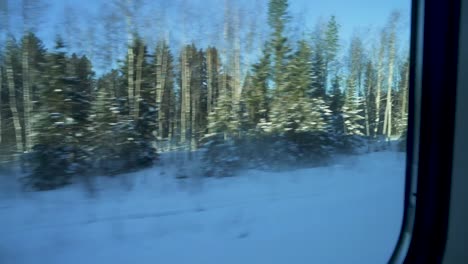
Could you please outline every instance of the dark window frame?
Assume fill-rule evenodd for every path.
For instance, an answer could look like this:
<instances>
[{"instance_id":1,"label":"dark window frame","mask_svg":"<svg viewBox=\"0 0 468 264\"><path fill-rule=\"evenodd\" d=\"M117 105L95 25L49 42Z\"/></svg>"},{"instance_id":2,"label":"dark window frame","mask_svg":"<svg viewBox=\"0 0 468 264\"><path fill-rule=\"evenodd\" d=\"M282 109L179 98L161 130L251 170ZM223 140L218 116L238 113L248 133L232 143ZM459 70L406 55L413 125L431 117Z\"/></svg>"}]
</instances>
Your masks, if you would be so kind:
<instances>
[{"instance_id":1,"label":"dark window frame","mask_svg":"<svg viewBox=\"0 0 468 264\"><path fill-rule=\"evenodd\" d=\"M461 0L412 0L412 26L410 61L410 74L409 113L405 197L405 209L402 227L398 243L389 263L442 263L447 237L450 200L452 164L455 122L455 109L457 82L459 30Z\"/></svg>"}]
</instances>

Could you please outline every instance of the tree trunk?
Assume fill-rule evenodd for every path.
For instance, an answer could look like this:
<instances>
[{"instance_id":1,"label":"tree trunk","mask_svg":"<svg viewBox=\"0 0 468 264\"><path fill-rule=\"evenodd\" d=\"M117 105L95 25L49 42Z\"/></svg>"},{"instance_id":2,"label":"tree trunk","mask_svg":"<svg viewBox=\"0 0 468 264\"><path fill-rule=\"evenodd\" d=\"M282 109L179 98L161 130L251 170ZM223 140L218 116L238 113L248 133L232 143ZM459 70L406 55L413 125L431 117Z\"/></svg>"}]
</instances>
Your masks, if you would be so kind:
<instances>
[{"instance_id":1,"label":"tree trunk","mask_svg":"<svg viewBox=\"0 0 468 264\"><path fill-rule=\"evenodd\" d=\"M166 138L168 134L168 129L167 118L166 114L170 105L169 91L166 87L166 77L168 73L168 53L166 55L165 44L161 44L161 48L155 52L157 52L156 59L156 105L158 109L158 137L162 138Z\"/></svg>"},{"instance_id":2,"label":"tree trunk","mask_svg":"<svg viewBox=\"0 0 468 264\"><path fill-rule=\"evenodd\" d=\"M377 78L376 93L375 104L376 108L375 113L375 119L374 136L377 136L379 131L380 124L380 111L381 93L383 78L383 61L384 53L385 49L384 48L385 38L382 32L382 36L380 45L377 69Z\"/></svg>"},{"instance_id":3,"label":"tree trunk","mask_svg":"<svg viewBox=\"0 0 468 264\"><path fill-rule=\"evenodd\" d=\"M170 101L169 94L170 92L166 84L166 80L168 73L168 62L169 54L167 54L166 49L163 49L162 56L162 63L161 68L162 66L161 73L162 73L160 77L161 81L161 87L162 89L161 100L160 104L162 104L163 108L161 112L161 115L159 115L159 125L163 128L162 132L162 136L163 138L167 138L168 134L168 126L167 121L168 117L167 115Z\"/></svg>"},{"instance_id":4,"label":"tree trunk","mask_svg":"<svg viewBox=\"0 0 468 264\"><path fill-rule=\"evenodd\" d=\"M135 115L135 102L134 93L135 89L134 80L134 53L132 45L133 45L132 26L133 26L131 13L129 11L125 11L126 20L127 26L127 42L128 48L127 46L128 66L128 100L129 116L131 117ZM133 0L127 0L127 8L130 9L132 5Z\"/></svg>"},{"instance_id":5,"label":"tree trunk","mask_svg":"<svg viewBox=\"0 0 468 264\"><path fill-rule=\"evenodd\" d=\"M135 91L134 100L135 98L134 106L135 110L134 115L134 120L138 120L139 116L139 109L141 98L141 94L142 76L143 68L142 68L144 57L144 45L145 44L141 43L139 44L137 60L136 73Z\"/></svg>"},{"instance_id":6,"label":"tree trunk","mask_svg":"<svg viewBox=\"0 0 468 264\"><path fill-rule=\"evenodd\" d=\"M9 61L6 66L6 70L8 86L9 90L9 103L12 114L14 130L16 142L16 151L19 152L23 150L22 134L22 130L19 117L17 105L15 86L12 66L12 62L11 55L8 55Z\"/></svg>"},{"instance_id":7,"label":"tree trunk","mask_svg":"<svg viewBox=\"0 0 468 264\"><path fill-rule=\"evenodd\" d=\"M370 135L370 127L369 116L369 106L367 96L368 96L367 94L365 99L364 97L364 103L365 119L366 132L366 136L369 137Z\"/></svg>"},{"instance_id":8,"label":"tree trunk","mask_svg":"<svg viewBox=\"0 0 468 264\"><path fill-rule=\"evenodd\" d=\"M173 143L174 135L177 128L176 127L177 122L176 121L176 104L175 95L173 91L174 90L171 90L169 96L169 107L170 107L168 119L169 119L168 139L168 140L170 143L170 148L173 144L171 143Z\"/></svg>"},{"instance_id":9,"label":"tree trunk","mask_svg":"<svg viewBox=\"0 0 468 264\"><path fill-rule=\"evenodd\" d=\"M25 36L25 39L23 45L22 59L22 63L23 69L22 68L23 80L23 95L24 113L25 139L25 151L28 152L32 150L32 142L31 137L32 139L31 113L32 112L31 101L30 75L29 60L29 36Z\"/></svg>"},{"instance_id":10,"label":"tree trunk","mask_svg":"<svg viewBox=\"0 0 468 264\"><path fill-rule=\"evenodd\" d=\"M403 86L402 99L401 98L402 103L401 110L401 117L400 117L403 123L404 124L402 124L404 128L402 132L401 130L402 134L406 129L407 125L408 105L408 95L409 75L409 66L407 66L405 70L405 78Z\"/></svg>"},{"instance_id":11,"label":"tree trunk","mask_svg":"<svg viewBox=\"0 0 468 264\"><path fill-rule=\"evenodd\" d=\"M213 57L213 50L209 47L206 54L207 58L207 112L208 114L212 112L213 102L213 71L212 67L213 67L212 63Z\"/></svg>"},{"instance_id":12,"label":"tree trunk","mask_svg":"<svg viewBox=\"0 0 468 264\"><path fill-rule=\"evenodd\" d=\"M191 134L190 132L191 140L191 150L195 150L196 149L196 145L197 127L197 119L199 103L198 98L199 100L199 84L198 82L191 86L191 126L190 124L191 130L190 128ZM198 60L195 64L198 66ZM200 77L198 76L194 76L194 78Z\"/></svg>"},{"instance_id":13,"label":"tree trunk","mask_svg":"<svg viewBox=\"0 0 468 264\"><path fill-rule=\"evenodd\" d=\"M383 132L389 139L392 133L392 94L394 65L395 57L395 33L391 31L391 35L389 41L389 67L387 88L386 107L385 111L384 130Z\"/></svg>"},{"instance_id":14,"label":"tree trunk","mask_svg":"<svg viewBox=\"0 0 468 264\"><path fill-rule=\"evenodd\" d=\"M134 116L134 58L133 49L131 45L129 43L128 52L128 98L129 112L130 116Z\"/></svg>"},{"instance_id":15,"label":"tree trunk","mask_svg":"<svg viewBox=\"0 0 468 264\"><path fill-rule=\"evenodd\" d=\"M233 90L233 102L234 106L238 106L239 104L241 92L241 84L240 55L240 38L239 33L240 29L239 20L240 20L239 16L239 12L237 9L236 12L234 16L234 27L233 32L234 52L233 57L234 55L233 68L232 66L233 71L232 75L233 85L232 84Z\"/></svg>"},{"instance_id":16,"label":"tree trunk","mask_svg":"<svg viewBox=\"0 0 468 264\"><path fill-rule=\"evenodd\" d=\"M162 99L162 83L161 79L162 73L162 49L156 51L156 81L156 105L158 113L158 139L162 139L163 129L161 121L162 111L161 103Z\"/></svg>"},{"instance_id":17,"label":"tree trunk","mask_svg":"<svg viewBox=\"0 0 468 264\"><path fill-rule=\"evenodd\" d=\"M181 144L185 144L188 133L187 133L190 114L190 86L191 74L189 52L190 52L188 47L185 47L182 52L181 72L182 76L181 104L181 119L180 123L181 129Z\"/></svg>"}]
</instances>

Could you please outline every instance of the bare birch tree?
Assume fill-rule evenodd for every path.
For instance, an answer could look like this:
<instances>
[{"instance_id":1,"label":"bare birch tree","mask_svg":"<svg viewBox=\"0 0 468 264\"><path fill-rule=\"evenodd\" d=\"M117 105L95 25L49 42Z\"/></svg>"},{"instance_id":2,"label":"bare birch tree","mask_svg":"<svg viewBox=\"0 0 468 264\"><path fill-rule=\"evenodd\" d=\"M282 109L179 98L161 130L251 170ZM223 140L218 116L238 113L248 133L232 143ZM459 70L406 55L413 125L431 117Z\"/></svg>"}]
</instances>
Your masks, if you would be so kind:
<instances>
[{"instance_id":1,"label":"bare birch tree","mask_svg":"<svg viewBox=\"0 0 468 264\"><path fill-rule=\"evenodd\" d=\"M11 48L7 50L6 59L6 71L7 83L9 95L9 103L12 116L15 136L16 150L18 152L22 152L23 150L22 129L18 110L16 92L15 82L14 78L13 61L13 53L14 45L12 37L8 41L7 47Z\"/></svg>"},{"instance_id":2,"label":"bare birch tree","mask_svg":"<svg viewBox=\"0 0 468 264\"><path fill-rule=\"evenodd\" d=\"M393 81L394 69L395 65L396 49L395 44L396 46L396 25L398 21L400 15L397 11L391 14L391 15L388 27L389 32L388 43L388 65L387 88L386 104L384 120L383 134L389 138L392 134L392 101Z\"/></svg>"},{"instance_id":3,"label":"bare birch tree","mask_svg":"<svg viewBox=\"0 0 468 264\"><path fill-rule=\"evenodd\" d=\"M34 124L34 120L32 117L33 107L33 103L31 83L37 82L34 77L37 76L31 72L35 70L30 67L31 60L30 57L31 48L32 48L30 44L31 34L39 24L41 13L45 8L45 5L39 0L23 0L21 12L22 12L23 24L23 34L22 53L21 57L22 63L23 100L24 108L24 131L25 151L30 152L34 143L33 140L34 130L33 132Z\"/></svg>"},{"instance_id":4,"label":"bare birch tree","mask_svg":"<svg viewBox=\"0 0 468 264\"><path fill-rule=\"evenodd\" d=\"M381 33L378 55L377 64L377 82L376 86L375 107L375 120L374 135L377 136L379 131L380 124L381 98L382 86L384 75L384 71L383 67L385 48L385 43L387 38L385 33L383 30Z\"/></svg>"}]
</instances>

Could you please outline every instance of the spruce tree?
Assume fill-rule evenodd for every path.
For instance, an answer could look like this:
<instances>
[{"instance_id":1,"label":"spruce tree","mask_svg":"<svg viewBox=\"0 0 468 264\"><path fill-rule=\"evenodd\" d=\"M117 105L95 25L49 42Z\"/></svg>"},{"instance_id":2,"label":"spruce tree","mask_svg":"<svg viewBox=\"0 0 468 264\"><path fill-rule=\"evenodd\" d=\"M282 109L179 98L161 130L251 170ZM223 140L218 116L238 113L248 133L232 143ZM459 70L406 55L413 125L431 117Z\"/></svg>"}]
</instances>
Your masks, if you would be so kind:
<instances>
[{"instance_id":1,"label":"spruce tree","mask_svg":"<svg viewBox=\"0 0 468 264\"><path fill-rule=\"evenodd\" d=\"M344 134L343 111L342 113L344 102L344 94L342 93L340 83L341 83L341 79L339 75L335 75L331 82L331 91L329 99L329 105L331 113L330 122L331 130L331 134L336 138L335 141L338 141L340 137Z\"/></svg>"},{"instance_id":2,"label":"spruce tree","mask_svg":"<svg viewBox=\"0 0 468 264\"><path fill-rule=\"evenodd\" d=\"M54 51L47 56L47 60L46 67L47 71L45 76L47 80L46 87L42 93L40 99L44 102L37 126L38 136L36 145L33 148L33 152L31 158L31 174L26 178L26 182L31 188L42 190L53 189L70 183L73 174L72 159L73 148L69 143L72 136L74 122L70 114L70 106L68 103L67 93L69 89L67 85L67 59L65 51L65 47L60 37L56 40Z\"/></svg>"},{"instance_id":3,"label":"spruce tree","mask_svg":"<svg viewBox=\"0 0 468 264\"><path fill-rule=\"evenodd\" d=\"M308 94L313 76L312 75L310 60L311 54L311 50L306 41L303 40L298 42L298 50L294 55L291 61L287 66L285 76L287 81L283 84L282 93L273 98L270 115L270 120L272 124L271 130L280 133L289 134L298 132L319 131L324 131L326 123L321 113L328 113L328 108L322 99L315 98L311 98Z\"/></svg>"},{"instance_id":4,"label":"spruce tree","mask_svg":"<svg viewBox=\"0 0 468 264\"><path fill-rule=\"evenodd\" d=\"M91 63L84 55L80 59L74 53L67 63L67 73L64 82L66 89L67 117L70 121L69 127L70 131L68 136L67 143L71 150L71 164L70 173L81 175L87 175L90 169L90 165L92 158L87 146L92 144L89 140L88 134L90 125L89 121L89 117L91 109L92 93L94 86L94 74Z\"/></svg>"},{"instance_id":5,"label":"spruce tree","mask_svg":"<svg viewBox=\"0 0 468 264\"><path fill-rule=\"evenodd\" d=\"M324 79L324 85L326 91L328 87L328 80L332 81L331 77L337 74L337 63L336 59L340 45L339 44L339 30L340 26L336 20L336 18L333 14L330 18L327 24L326 30L324 36L325 47L324 64L325 74Z\"/></svg>"},{"instance_id":6,"label":"spruce tree","mask_svg":"<svg viewBox=\"0 0 468 264\"><path fill-rule=\"evenodd\" d=\"M252 67L252 74L246 83L245 87L243 90L243 98L245 101L245 109L248 120L247 123L248 129L256 129L258 124L262 121L265 122L268 118L269 109L268 96L269 83L270 56L266 48L264 47L263 54L258 63L254 64Z\"/></svg>"},{"instance_id":7,"label":"spruce tree","mask_svg":"<svg viewBox=\"0 0 468 264\"><path fill-rule=\"evenodd\" d=\"M330 111L328 107L322 99L310 97L309 93L313 78L310 60L311 56L311 49L306 41L302 40L298 42L298 49L291 60L286 69L286 81L283 85L281 94L275 95L272 100L269 120L271 124L267 131L283 137L286 145L284 148L285 154L296 155L300 158L309 157L326 156L327 152L322 146L324 145L324 136L328 126L326 117L330 115Z\"/></svg>"},{"instance_id":8,"label":"spruce tree","mask_svg":"<svg viewBox=\"0 0 468 264\"><path fill-rule=\"evenodd\" d=\"M156 140L155 133L157 129L157 111L154 96L155 94L153 82L150 78L152 71L150 65L146 59L148 57L147 48L144 42L140 37L136 37L132 46L136 60L134 59L135 67L127 67L126 70L135 69L134 79L135 89L135 110L132 115L120 122L118 128L126 140L122 141L119 152L126 164L125 167L130 170L150 166L157 160L156 148L154 144ZM130 58L127 58L127 65L131 62ZM129 73L127 76L131 76Z\"/></svg>"},{"instance_id":9,"label":"spruce tree","mask_svg":"<svg viewBox=\"0 0 468 264\"><path fill-rule=\"evenodd\" d=\"M279 91L284 81L284 69L288 62L288 57L291 50L288 45L288 41L284 34L286 27L287 23L290 19L288 13L288 0L270 0L268 7L268 23L272 31L270 43L270 47L272 51L272 61L273 65L272 70L272 79L275 85L275 91Z\"/></svg>"},{"instance_id":10,"label":"spruce tree","mask_svg":"<svg viewBox=\"0 0 468 264\"><path fill-rule=\"evenodd\" d=\"M309 93L312 97L316 98L320 98L325 100L327 91L327 86L326 82L327 78L327 59L326 44L324 35L324 31L321 25L317 25L312 35L312 44L311 68L313 77Z\"/></svg>"},{"instance_id":11,"label":"spruce tree","mask_svg":"<svg viewBox=\"0 0 468 264\"><path fill-rule=\"evenodd\" d=\"M207 176L232 176L240 165L240 160L238 147L236 143L239 139L240 118L239 113L235 111L232 99L233 94L232 87L228 85L221 91L216 104L213 110L208 116L208 132L203 139L203 160L205 164L205 172ZM223 76L227 73L222 73L219 78L224 78L230 83L231 76Z\"/></svg>"},{"instance_id":12,"label":"spruce tree","mask_svg":"<svg viewBox=\"0 0 468 264\"><path fill-rule=\"evenodd\" d=\"M345 99L343 109L344 131L346 135L357 135L359 136L364 135L363 130L364 128L362 124L363 117L361 108L362 102L357 92L356 87L356 83L355 79L351 76L349 76L346 82L346 88Z\"/></svg>"},{"instance_id":13,"label":"spruce tree","mask_svg":"<svg viewBox=\"0 0 468 264\"><path fill-rule=\"evenodd\" d=\"M121 112L123 110L115 96L115 85L118 78L122 78L115 69L109 73L101 77L97 82L97 89L95 98L92 103L91 112L89 119L91 124L88 135L90 140L89 151L91 152L94 162L93 166L98 173L110 174L110 175L118 173L121 169L121 159L119 151L119 144L127 140L121 132L117 129L121 120Z\"/></svg>"}]
</instances>

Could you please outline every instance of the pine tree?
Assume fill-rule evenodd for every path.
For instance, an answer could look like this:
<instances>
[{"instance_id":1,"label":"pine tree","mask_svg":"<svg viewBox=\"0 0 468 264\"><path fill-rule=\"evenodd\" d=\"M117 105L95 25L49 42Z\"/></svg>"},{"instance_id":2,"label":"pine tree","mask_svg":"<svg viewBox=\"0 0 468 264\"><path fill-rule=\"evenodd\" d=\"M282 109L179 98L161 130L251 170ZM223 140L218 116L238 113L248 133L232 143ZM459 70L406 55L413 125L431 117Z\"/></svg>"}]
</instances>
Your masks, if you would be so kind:
<instances>
[{"instance_id":1,"label":"pine tree","mask_svg":"<svg viewBox=\"0 0 468 264\"><path fill-rule=\"evenodd\" d=\"M364 128L362 124L361 125L363 119L361 107L362 102L358 96L356 89L356 81L351 75L346 82L346 87L345 100L343 108L344 131L346 135L357 135L359 136L364 135L363 130Z\"/></svg>"},{"instance_id":2,"label":"pine tree","mask_svg":"<svg viewBox=\"0 0 468 264\"><path fill-rule=\"evenodd\" d=\"M339 42L339 30L340 26L337 22L334 15L330 17L330 18L327 24L326 30L324 36L325 34L325 52L324 61L325 75L324 86L326 91L328 87L328 80L330 80L330 77L337 74L337 64L336 59L339 48L340 47Z\"/></svg>"},{"instance_id":3,"label":"pine tree","mask_svg":"<svg viewBox=\"0 0 468 264\"><path fill-rule=\"evenodd\" d=\"M155 141L151 134L153 128L147 124L155 124L155 120L148 120L155 117L154 111L147 109L144 102L141 103L142 109L140 113L140 118L136 121L129 119L127 114L123 114L126 110L125 105L121 104L119 98L113 97L115 86L120 80L124 81L120 84L122 88L126 88L126 77L114 70L99 79L97 86L97 95L92 106L92 115L89 117L92 124L89 135L91 139L90 151L92 152L94 163L94 169L101 173L113 175L134 170L152 165L157 158L155 148L150 144Z\"/></svg>"},{"instance_id":4,"label":"pine tree","mask_svg":"<svg viewBox=\"0 0 468 264\"><path fill-rule=\"evenodd\" d=\"M155 144L156 139L154 131L157 131L157 111L155 101L155 94L153 82L150 77L153 71L146 59L148 57L147 52L147 48L144 42L140 37L136 37L134 43L135 67L128 67L126 70L135 69L134 81L135 87L134 95L135 101L133 116L131 113L128 119L119 123L119 130L123 133L127 140L123 142L119 151L126 162L125 168L132 170L138 168L150 166L158 159ZM128 58L127 65L130 63L130 58Z\"/></svg>"},{"instance_id":5,"label":"pine tree","mask_svg":"<svg viewBox=\"0 0 468 264\"><path fill-rule=\"evenodd\" d=\"M52 51L47 52L42 43L33 32L37 21L31 15L41 1L25 0L22 10L22 40L15 42L7 18L2 25L10 34L0 55L0 151L10 157L12 153L27 152L22 157L30 157L31 171L26 183L37 189L53 189L69 183L81 176L122 173L153 165L158 156L155 150L168 151L179 143L191 157L202 145L208 174L220 176L233 175L236 170L245 165L278 163L311 162L322 160L332 153L353 152L359 140L379 136L405 135L408 109L408 62L398 68L397 47L397 14L392 15L387 26L382 32L379 50L369 59L363 40L356 36L351 39L347 64L340 63L340 27L335 16L331 16L326 23L319 23L308 41L294 36L297 43L290 42L288 0L269 0L267 19L270 33L262 51L254 49L254 42L263 42L263 36L254 41L256 29L264 30L253 19L241 19L241 9L226 0L222 40L202 40L214 43L221 42L221 49L210 45L206 50L198 48L183 35L182 48L168 43L168 35L144 38L138 34L137 24L148 18L135 16L139 0L117 0L102 26L112 28L107 40L99 40L100 44L77 42L85 52L75 51L58 38ZM100 58L104 71L96 68L99 78L93 72L94 45L105 50ZM119 31L126 19L127 43L119 56ZM193 15L186 13L183 19L184 32L188 31L188 19ZM148 54L147 48L157 38L154 53ZM64 30L76 28L72 18L66 18L69 23ZM241 48L240 37L247 37L246 45ZM173 57L171 49L180 51L178 58ZM86 35L93 36L91 28ZM256 56L257 62L250 64Z\"/></svg>"},{"instance_id":6,"label":"pine tree","mask_svg":"<svg viewBox=\"0 0 468 264\"><path fill-rule=\"evenodd\" d=\"M364 96L365 92L363 86L363 77L366 63L365 52L364 46L361 39L358 35L354 35L352 38L349 50L349 54L348 61L350 73L355 81L357 89L357 93ZM366 136L370 136L370 127L369 112L368 107L367 100L363 100L363 104L361 106L364 119L362 123L364 127L364 132Z\"/></svg>"},{"instance_id":7,"label":"pine tree","mask_svg":"<svg viewBox=\"0 0 468 264\"><path fill-rule=\"evenodd\" d=\"M240 159L238 149L236 143L238 139L240 123L239 113L235 111L234 105L232 100L233 94L233 89L229 84L232 77L222 73L219 78L226 80L226 84L225 88L221 90L216 105L213 110L208 116L208 132L202 140L204 153L203 158L205 165L205 173L209 176L232 176L240 165Z\"/></svg>"},{"instance_id":8,"label":"pine tree","mask_svg":"<svg viewBox=\"0 0 468 264\"><path fill-rule=\"evenodd\" d=\"M70 183L73 172L72 169L72 148L69 144L72 130L73 120L69 115L69 106L67 103L67 92L68 88L66 82L67 78L67 58L64 50L65 47L60 36L56 41L54 51L48 55L46 65L47 69L46 76L47 82L46 87L40 96L43 101L40 118L37 125L38 136L36 145L34 146L31 161L32 170L30 175L26 179L28 185L35 189L44 190L56 188Z\"/></svg>"},{"instance_id":9,"label":"pine tree","mask_svg":"<svg viewBox=\"0 0 468 264\"><path fill-rule=\"evenodd\" d=\"M232 99L233 93L232 87L228 85L225 90L221 91L219 96L217 100L217 104L213 111L208 116L208 136L216 134L221 134L224 139L228 139L236 137L238 134L239 122L239 118L234 110ZM223 76L226 74L222 72L220 78L225 78L229 81L233 78L230 76Z\"/></svg>"},{"instance_id":10,"label":"pine tree","mask_svg":"<svg viewBox=\"0 0 468 264\"><path fill-rule=\"evenodd\" d=\"M272 73L272 79L274 83L275 87L275 91L279 91L284 81L284 76L283 71L288 62L288 57L291 50L287 44L288 40L284 35L286 28L287 23L290 19L287 11L289 5L287 0L270 0L268 7L268 23L272 30L272 33L270 43L270 47L272 51L272 60L273 64Z\"/></svg>"},{"instance_id":11,"label":"pine tree","mask_svg":"<svg viewBox=\"0 0 468 264\"><path fill-rule=\"evenodd\" d=\"M250 76L249 82L243 90L243 98L245 101L246 112L248 119L248 129L255 129L262 119L264 121L268 120L269 107L268 100L268 91L269 87L268 83L270 74L269 72L270 66L270 56L265 46L263 54L258 63L254 64L252 67L252 76Z\"/></svg>"},{"instance_id":12,"label":"pine tree","mask_svg":"<svg viewBox=\"0 0 468 264\"><path fill-rule=\"evenodd\" d=\"M286 81L281 89L281 94L276 94L272 99L271 108L269 118L270 126L266 126L266 131L284 137L285 142L283 148L286 155L298 156L296 158L326 156L327 152L323 147L324 135L326 132L328 125L326 121L330 111L324 101L320 98L309 97L309 93L313 78L310 61L311 53L311 49L306 41L302 40L298 42L298 49L291 60L286 69L285 78Z\"/></svg>"},{"instance_id":13,"label":"pine tree","mask_svg":"<svg viewBox=\"0 0 468 264\"><path fill-rule=\"evenodd\" d=\"M312 76L313 76L309 93L312 97L326 99L326 92L327 84L326 86L327 74L327 60L326 43L324 39L324 31L321 26L322 25L317 25L315 30L312 35L312 53L311 62Z\"/></svg>"},{"instance_id":14,"label":"pine tree","mask_svg":"<svg viewBox=\"0 0 468 264\"><path fill-rule=\"evenodd\" d=\"M344 96L341 90L340 85L341 79L339 75L335 75L331 82L331 93L329 99L329 105L331 113L330 124L331 130L331 134L335 136L335 141L339 141L339 137L342 137L344 133L343 112L342 113L344 102Z\"/></svg>"},{"instance_id":15,"label":"pine tree","mask_svg":"<svg viewBox=\"0 0 468 264\"><path fill-rule=\"evenodd\" d=\"M308 95L313 77L310 64L311 50L307 43L303 40L298 42L298 51L294 54L293 58L286 69L287 82L283 83L282 93L274 97L271 105L270 120L272 124L272 131L289 134L289 133L313 131L324 131L325 127L325 121L321 113L328 112L328 109L322 99L310 98Z\"/></svg>"},{"instance_id":16,"label":"pine tree","mask_svg":"<svg viewBox=\"0 0 468 264\"><path fill-rule=\"evenodd\" d=\"M91 63L86 56L79 57L74 54L68 61L67 75L64 81L66 88L66 100L68 107L67 115L70 121L70 133L67 142L71 149L71 161L73 168L73 173L83 175L87 174L90 171L91 155L87 148L93 143L89 141L88 128L92 125L88 122L91 109L92 91L94 87L94 74Z\"/></svg>"},{"instance_id":17,"label":"pine tree","mask_svg":"<svg viewBox=\"0 0 468 264\"><path fill-rule=\"evenodd\" d=\"M93 101L91 110L92 114L89 116L89 120L92 124L89 129L89 133L90 143L89 150L92 154L94 162L93 167L99 172L106 174L115 174L121 169L119 165L121 161L118 144L127 140L117 129L121 121L120 115L123 110L120 106L114 92L116 80L119 76L116 69L100 78L97 83L97 95Z\"/></svg>"},{"instance_id":18,"label":"pine tree","mask_svg":"<svg viewBox=\"0 0 468 264\"><path fill-rule=\"evenodd\" d=\"M150 77L154 75L154 71L146 60L147 54L145 44L139 37L135 37L130 48L133 59L128 56L120 69L121 75L114 71L100 79L98 87L98 96L93 106L94 111L93 124L94 129L98 131L98 135L113 134L112 146L108 146L106 142L100 142L106 138L96 137L97 145L94 149L94 153L106 153L110 160L104 162L103 169L108 173L112 174L135 170L144 167L151 166L158 158L154 144L156 140L154 132L156 131L158 122L155 99L154 82ZM128 94L128 87L133 87L133 103ZM114 164L111 169L107 164ZM109 99L105 100L107 95Z\"/></svg>"}]
</instances>

